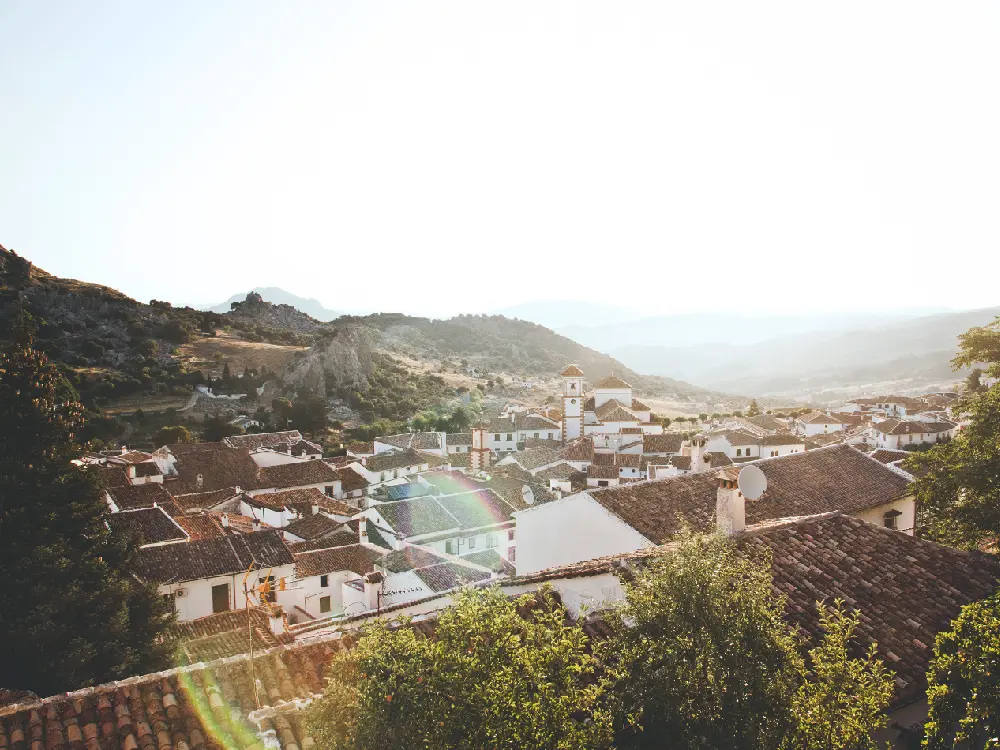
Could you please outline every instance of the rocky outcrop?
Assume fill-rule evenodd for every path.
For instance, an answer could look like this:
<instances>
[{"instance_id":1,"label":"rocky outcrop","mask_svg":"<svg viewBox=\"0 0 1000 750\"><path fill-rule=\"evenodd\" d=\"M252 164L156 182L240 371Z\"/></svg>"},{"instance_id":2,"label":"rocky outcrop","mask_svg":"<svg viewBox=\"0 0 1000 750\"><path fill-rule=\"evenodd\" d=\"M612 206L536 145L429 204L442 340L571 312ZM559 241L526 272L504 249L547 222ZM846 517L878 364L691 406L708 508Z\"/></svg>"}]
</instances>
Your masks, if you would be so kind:
<instances>
[{"instance_id":1,"label":"rocky outcrop","mask_svg":"<svg viewBox=\"0 0 1000 750\"><path fill-rule=\"evenodd\" d=\"M372 355L380 336L376 330L362 325L352 325L337 328L333 333L323 335L310 350L290 364L284 375L284 385L294 390L306 390L321 396L343 385L357 386L360 391L368 387L368 380L373 368Z\"/></svg>"},{"instance_id":2,"label":"rocky outcrop","mask_svg":"<svg viewBox=\"0 0 1000 750\"><path fill-rule=\"evenodd\" d=\"M259 293L252 292L247 295L245 301L232 303L232 310L225 316L248 322L252 322L269 328L291 330L299 333L310 334L325 329L325 325L293 307L286 304L273 304L264 300Z\"/></svg>"}]
</instances>

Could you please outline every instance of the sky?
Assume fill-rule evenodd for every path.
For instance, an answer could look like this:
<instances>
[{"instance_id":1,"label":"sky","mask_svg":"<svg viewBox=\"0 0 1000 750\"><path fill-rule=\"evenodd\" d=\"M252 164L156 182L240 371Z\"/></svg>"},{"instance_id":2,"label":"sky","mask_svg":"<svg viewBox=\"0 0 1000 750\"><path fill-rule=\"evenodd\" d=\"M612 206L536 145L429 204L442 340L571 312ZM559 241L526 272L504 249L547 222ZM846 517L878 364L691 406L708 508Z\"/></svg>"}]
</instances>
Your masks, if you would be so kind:
<instances>
[{"instance_id":1,"label":"sky","mask_svg":"<svg viewBox=\"0 0 1000 750\"><path fill-rule=\"evenodd\" d=\"M169 2L0 2L0 241L54 274L107 284L139 299L208 305L255 286L277 286L337 309L375 309L440 315L491 310L533 300L590 300L661 313L738 309L755 313L878 310L919 305L970 308L1000 304L1000 95L1000 5L994 2L744 2L387 2L176 0Z\"/></svg>"}]
</instances>

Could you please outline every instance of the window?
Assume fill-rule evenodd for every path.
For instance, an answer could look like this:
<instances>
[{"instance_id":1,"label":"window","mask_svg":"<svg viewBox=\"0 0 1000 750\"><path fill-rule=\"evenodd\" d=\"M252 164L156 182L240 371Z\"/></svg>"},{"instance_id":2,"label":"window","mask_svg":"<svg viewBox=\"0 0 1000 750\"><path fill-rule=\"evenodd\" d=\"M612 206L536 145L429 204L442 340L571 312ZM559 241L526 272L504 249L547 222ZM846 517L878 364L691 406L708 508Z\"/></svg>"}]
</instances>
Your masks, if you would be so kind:
<instances>
[{"instance_id":1,"label":"window","mask_svg":"<svg viewBox=\"0 0 1000 750\"><path fill-rule=\"evenodd\" d=\"M508 533L508 540L509 542L513 542L515 537L515 531L513 530L509 530Z\"/></svg>"},{"instance_id":2,"label":"window","mask_svg":"<svg viewBox=\"0 0 1000 750\"><path fill-rule=\"evenodd\" d=\"M324 489L324 494L328 497L333 497L334 492L334 488L331 484L331 486L325 486Z\"/></svg>"},{"instance_id":3,"label":"window","mask_svg":"<svg viewBox=\"0 0 1000 750\"><path fill-rule=\"evenodd\" d=\"M320 586L324 588L329 586L329 576L327 575L321 575L320 580Z\"/></svg>"},{"instance_id":4,"label":"window","mask_svg":"<svg viewBox=\"0 0 1000 750\"><path fill-rule=\"evenodd\" d=\"M173 593L162 594L164 600L171 611L175 610L176 603L176 599Z\"/></svg>"},{"instance_id":5,"label":"window","mask_svg":"<svg viewBox=\"0 0 1000 750\"><path fill-rule=\"evenodd\" d=\"M491 534L487 536L487 547L491 549L497 547L497 541L495 535Z\"/></svg>"},{"instance_id":6,"label":"window","mask_svg":"<svg viewBox=\"0 0 1000 750\"><path fill-rule=\"evenodd\" d=\"M778 450L773 450L770 452L770 456L773 457L777 457L779 453Z\"/></svg>"},{"instance_id":7,"label":"window","mask_svg":"<svg viewBox=\"0 0 1000 750\"><path fill-rule=\"evenodd\" d=\"M903 514L899 511L894 509L887 512L883 515L884 527L892 529L898 529L898 517Z\"/></svg>"},{"instance_id":8,"label":"window","mask_svg":"<svg viewBox=\"0 0 1000 750\"><path fill-rule=\"evenodd\" d=\"M319 607L320 613L329 613L331 610L331 596L327 595L319 598Z\"/></svg>"},{"instance_id":9,"label":"window","mask_svg":"<svg viewBox=\"0 0 1000 750\"><path fill-rule=\"evenodd\" d=\"M213 613L218 613L230 610L229 583L223 583L212 587L212 601Z\"/></svg>"},{"instance_id":10,"label":"window","mask_svg":"<svg viewBox=\"0 0 1000 750\"><path fill-rule=\"evenodd\" d=\"M468 540L469 545L469 549L475 549L476 547L476 538L471 536Z\"/></svg>"},{"instance_id":11,"label":"window","mask_svg":"<svg viewBox=\"0 0 1000 750\"><path fill-rule=\"evenodd\" d=\"M736 456L739 457L742 455L742 449L738 448L736 450Z\"/></svg>"},{"instance_id":12,"label":"window","mask_svg":"<svg viewBox=\"0 0 1000 750\"><path fill-rule=\"evenodd\" d=\"M608 487L609 485L608 481L606 480L598 480L598 486L601 487Z\"/></svg>"},{"instance_id":13,"label":"window","mask_svg":"<svg viewBox=\"0 0 1000 750\"><path fill-rule=\"evenodd\" d=\"M534 433L534 438L537 439L540 437L539 431Z\"/></svg>"},{"instance_id":14,"label":"window","mask_svg":"<svg viewBox=\"0 0 1000 750\"><path fill-rule=\"evenodd\" d=\"M574 405L577 403L576 399L571 399L571 401L570 403Z\"/></svg>"},{"instance_id":15,"label":"window","mask_svg":"<svg viewBox=\"0 0 1000 750\"><path fill-rule=\"evenodd\" d=\"M454 540L447 540L445 545L445 549L446 553L451 554L455 554L456 550Z\"/></svg>"}]
</instances>

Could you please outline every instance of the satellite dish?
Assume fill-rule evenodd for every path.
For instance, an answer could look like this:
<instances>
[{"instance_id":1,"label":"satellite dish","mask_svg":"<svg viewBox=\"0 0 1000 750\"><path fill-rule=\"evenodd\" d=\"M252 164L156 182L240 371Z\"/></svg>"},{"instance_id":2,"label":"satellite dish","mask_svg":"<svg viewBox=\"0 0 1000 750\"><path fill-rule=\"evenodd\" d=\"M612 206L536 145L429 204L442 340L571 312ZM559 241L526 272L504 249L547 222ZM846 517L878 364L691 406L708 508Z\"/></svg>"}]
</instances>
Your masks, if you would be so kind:
<instances>
[{"instance_id":1,"label":"satellite dish","mask_svg":"<svg viewBox=\"0 0 1000 750\"><path fill-rule=\"evenodd\" d=\"M744 497L750 500L758 500L767 489L767 480L765 475L757 466L747 465L739 472L737 484Z\"/></svg>"}]
</instances>

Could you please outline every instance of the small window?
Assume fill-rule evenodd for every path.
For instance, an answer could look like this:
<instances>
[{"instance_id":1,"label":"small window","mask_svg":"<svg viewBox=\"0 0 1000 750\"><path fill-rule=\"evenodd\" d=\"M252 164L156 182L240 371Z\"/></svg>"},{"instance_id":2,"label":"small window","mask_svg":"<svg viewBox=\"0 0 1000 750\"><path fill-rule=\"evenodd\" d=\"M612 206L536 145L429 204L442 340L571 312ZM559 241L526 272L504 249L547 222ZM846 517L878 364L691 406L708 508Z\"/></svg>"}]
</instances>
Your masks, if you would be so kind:
<instances>
[{"instance_id":1,"label":"small window","mask_svg":"<svg viewBox=\"0 0 1000 750\"><path fill-rule=\"evenodd\" d=\"M534 433L534 438L537 439L540 437L539 431Z\"/></svg>"},{"instance_id":2,"label":"small window","mask_svg":"<svg viewBox=\"0 0 1000 750\"><path fill-rule=\"evenodd\" d=\"M329 586L329 575L320 575L320 586L324 588Z\"/></svg>"},{"instance_id":3,"label":"small window","mask_svg":"<svg viewBox=\"0 0 1000 750\"><path fill-rule=\"evenodd\" d=\"M572 398L570 403L574 405L577 403L577 400Z\"/></svg>"},{"instance_id":4,"label":"small window","mask_svg":"<svg viewBox=\"0 0 1000 750\"><path fill-rule=\"evenodd\" d=\"M319 598L319 605L320 613L329 613L331 610L331 596L327 595Z\"/></svg>"},{"instance_id":5,"label":"small window","mask_svg":"<svg viewBox=\"0 0 1000 750\"><path fill-rule=\"evenodd\" d=\"M502 438L501 439L501 434L497 433L499 434L495 434L495 439L496 441L500 441ZM509 440L509 437L508 438Z\"/></svg>"},{"instance_id":6,"label":"small window","mask_svg":"<svg viewBox=\"0 0 1000 750\"><path fill-rule=\"evenodd\" d=\"M885 513L883 517L885 528L898 529L898 518L902 513L896 510L892 510Z\"/></svg>"},{"instance_id":7,"label":"small window","mask_svg":"<svg viewBox=\"0 0 1000 750\"><path fill-rule=\"evenodd\" d=\"M778 452L777 450L773 450L770 452L770 456L772 457L776 457L778 456Z\"/></svg>"},{"instance_id":8,"label":"small window","mask_svg":"<svg viewBox=\"0 0 1000 750\"><path fill-rule=\"evenodd\" d=\"M742 455L742 449L738 448L736 450L736 456L739 457Z\"/></svg>"},{"instance_id":9,"label":"small window","mask_svg":"<svg viewBox=\"0 0 1000 750\"><path fill-rule=\"evenodd\" d=\"M333 497L334 492L334 488L331 484L331 486L325 486L324 488L324 492L327 497Z\"/></svg>"},{"instance_id":10,"label":"small window","mask_svg":"<svg viewBox=\"0 0 1000 750\"><path fill-rule=\"evenodd\" d=\"M469 549L475 549L476 547L476 539L475 537L471 537L468 539L468 543Z\"/></svg>"},{"instance_id":11,"label":"small window","mask_svg":"<svg viewBox=\"0 0 1000 750\"><path fill-rule=\"evenodd\" d=\"M509 542L513 542L515 537L515 531L513 530L509 530L508 533L508 540Z\"/></svg>"},{"instance_id":12,"label":"small window","mask_svg":"<svg viewBox=\"0 0 1000 750\"><path fill-rule=\"evenodd\" d=\"M262 596L264 601L275 602L277 597L277 590L274 576L269 576L265 578L259 578L259 585L261 589ZM267 593L262 592L265 585L267 586Z\"/></svg>"},{"instance_id":13,"label":"small window","mask_svg":"<svg viewBox=\"0 0 1000 750\"><path fill-rule=\"evenodd\" d=\"M491 549L497 547L497 541L494 534L490 534L487 538L487 547Z\"/></svg>"},{"instance_id":14,"label":"small window","mask_svg":"<svg viewBox=\"0 0 1000 750\"><path fill-rule=\"evenodd\" d=\"M598 480L598 487L608 487L609 485L608 481L606 480Z\"/></svg>"}]
</instances>

